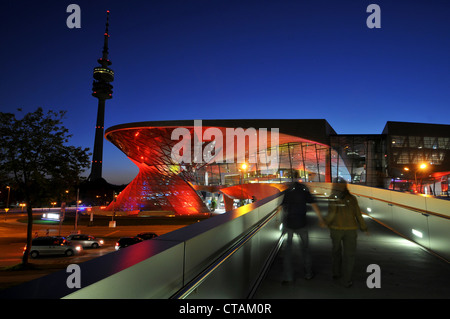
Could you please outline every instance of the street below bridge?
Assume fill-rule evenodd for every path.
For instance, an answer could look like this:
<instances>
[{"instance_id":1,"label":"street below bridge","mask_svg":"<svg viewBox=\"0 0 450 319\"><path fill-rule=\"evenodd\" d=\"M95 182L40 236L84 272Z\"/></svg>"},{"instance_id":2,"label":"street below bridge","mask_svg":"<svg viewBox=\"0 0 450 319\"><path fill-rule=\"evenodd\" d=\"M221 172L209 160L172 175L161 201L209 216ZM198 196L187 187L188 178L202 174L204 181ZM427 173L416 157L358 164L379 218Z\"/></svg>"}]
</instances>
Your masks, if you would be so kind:
<instances>
[{"instance_id":1,"label":"street below bridge","mask_svg":"<svg viewBox=\"0 0 450 319\"><path fill-rule=\"evenodd\" d=\"M80 222L75 230L74 219L67 218L65 223L60 226L58 222L43 222L39 220L39 214L35 214L33 228L33 238L39 236L67 236L72 233L77 232L81 234L87 234L104 240L104 245L99 248L84 248L80 254L69 257L63 256L42 256L34 259L30 257L29 262L32 269L22 270L17 270L17 266L21 264L25 245L26 245L27 217L25 213L19 212L0 216L0 290L64 269L71 264L77 264L111 253L115 252L115 243L122 237L131 237L143 232L153 232L159 236L198 221L192 218L175 220L158 218L151 220L147 219L135 220L116 218L116 227L109 227L108 222L112 217L96 217L94 225L90 227L86 217L80 218Z\"/></svg>"}]
</instances>

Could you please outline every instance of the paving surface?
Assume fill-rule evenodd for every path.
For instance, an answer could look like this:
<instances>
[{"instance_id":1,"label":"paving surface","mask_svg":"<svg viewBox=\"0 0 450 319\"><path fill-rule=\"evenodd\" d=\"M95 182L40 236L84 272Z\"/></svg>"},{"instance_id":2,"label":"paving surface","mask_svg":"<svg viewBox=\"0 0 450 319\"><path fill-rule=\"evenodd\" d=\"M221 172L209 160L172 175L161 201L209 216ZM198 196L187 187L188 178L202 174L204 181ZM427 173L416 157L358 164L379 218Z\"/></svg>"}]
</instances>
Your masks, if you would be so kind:
<instances>
[{"instance_id":1,"label":"paving surface","mask_svg":"<svg viewBox=\"0 0 450 319\"><path fill-rule=\"evenodd\" d=\"M304 279L301 263L301 256L299 248L299 238L294 236L295 261L296 279L288 285L282 284L283 266L284 242L265 279L259 288L254 297L258 299L389 299L408 299L412 298L427 299L450 299L450 264L437 257L419 246L407 240L367 217L366 221L370 230L369 237L362 232L358 232L358 246L354 272L353 285L348 288L332 279L331 268L331 242L328 229L318 227L315 220L311 221L309 228L310 245L313 257L314 278L310 280ZM372 264L380 266L380 288L369 288L366 282L369 276L373 275L373 271L368 272L367 267Z\"/></svg>"}]
</instances>

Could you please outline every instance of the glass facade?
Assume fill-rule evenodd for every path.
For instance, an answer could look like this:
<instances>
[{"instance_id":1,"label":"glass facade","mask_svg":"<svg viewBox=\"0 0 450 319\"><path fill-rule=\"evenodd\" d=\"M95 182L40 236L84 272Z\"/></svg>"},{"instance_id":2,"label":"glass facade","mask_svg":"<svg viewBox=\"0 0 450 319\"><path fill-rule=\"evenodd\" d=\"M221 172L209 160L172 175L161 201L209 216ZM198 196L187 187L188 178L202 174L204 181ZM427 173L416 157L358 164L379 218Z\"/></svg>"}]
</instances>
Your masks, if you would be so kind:
<instances>
[{"instance_id":1,"label":"glass facade","mask_svg":"<svg viewBox=\"0 0 450 319\"><path fill-rule=\"evenodd\" d=\"M436 195L448 195L448 179L450 175L450 126L419 126L408 123L388 123L381 135L338 135L328 128L326 122L322 122L324 129L318 128L317 121L312 120L309 128L307 120L300 120L303 131L299 131L294 119L280 125L280 131L268 138L266 129L249 127L260 122L254 119L245 130L238 126L243 123L223 122L224 126L180 126L191 122L167 122L160 126L153 126L155 122L118 127L107 130L106 137L126 154L139 168L139 174L108 208L127 211L170 211L180 214L208 213L209 209L200 195L217 196L223 188L239 186L241 190L248 184L274 184L287 183L296 180L303 182L330 182L338 176L350 183L396 190L418 192ZM230 128L242 134L229 139ZM310 131L314 132L305 137Z\"/></svg>"},{"instance_id":2,"label":"glass facade","mask_svg":"<svg viewBox=\"0 0 450 319\"><path fill-rule=\"evenodd\" d=\"M360 184L375 187L383 187L386 174L386 167L385 144L384 138L380 135L336 135L330 137L330 143L332 150L331 158L332 164L332 177L342 177L350 183Z\"/></svg>"},{"instance_id":3,"label":"glass facade","mask_svg":"<svg viewBox=\"0 0 450 319\"><path fill-rule=\"evenodd\" d=\"M450 127L447 125L438 125L415 123L388 122L384 131L386 142L386 146L388 157L388 166L387 175L390 179L389 189L404 190L438 196L449 196L448 187L448 180L450 176Z\"/></svg>"},{"instance_id":4,"label":"glass facade","mask_svg":"<svg viewBox=\"0 0 450 319\"><path fill-rule=\"evenodd\" d=\"M225 187L258 183L283 183L299 180L306 182L313 181L326 181L330 174L329 146L300 137L278 132L278 128L269 131L265 128L249 128L214 126L192 126L192 121L190 126L171 125L165 126L146 125L135 127L125 127L107 131L107 138L128 156L139 167L139 173L129 185L116 198L106 209L133 212L153 211L172 212L183 215L189 214L208 213L208 209L200 195L205 194L205 189L218 192Z\"/></svg>"},{"instance_id":5,"label":"glass facade","mask_svg":"<svg viewBox=\"0 0 450 319\"><path fill-rule=\"evenodd\" d=\"M414 136L408 136L394 135L390 137L390 145L392 157L392 163L396 165L402 165L419 164L425 162L435 165L442 165L444 162L447 154L450 149L450 137L444 137Z\"/></svg>"},{"instance_id":6,"label":"glass facade","mask_svg":"<svg viewBox=\"0 0 450 319\"><path fill-rule=\"evenodd\" d=\"M275 147L257 150L257 152L249 154L246 162L226 163L214 163L204 166L196 172L196 178L195 182L201 185L215 185L228 186L237 185L243 183L283 183L298 180L305 182L315 181L324 182L328 170L326 166L326 158L330 148L322 144L307 142L295 142L282 144ZM270 167L259 160L276 153L278 161L278 167Z\"/></svg>"}]
</instances>

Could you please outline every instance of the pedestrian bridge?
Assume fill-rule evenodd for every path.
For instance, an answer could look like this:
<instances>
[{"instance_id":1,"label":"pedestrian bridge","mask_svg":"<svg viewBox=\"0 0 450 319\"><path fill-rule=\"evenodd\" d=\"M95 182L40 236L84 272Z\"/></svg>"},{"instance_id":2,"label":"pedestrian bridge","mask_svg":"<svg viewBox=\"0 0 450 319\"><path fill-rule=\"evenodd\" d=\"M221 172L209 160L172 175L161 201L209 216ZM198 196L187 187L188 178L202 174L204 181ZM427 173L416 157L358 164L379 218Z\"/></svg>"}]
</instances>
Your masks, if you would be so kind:
<instances>
[{"instance_id":1,"label":"pedestrian bridge","mask_svg":"<svg viewBox=\"0 0 450 319\"><path fill-rule=\"evenodd\" d=\"M298 251L296 280L287 287L281 284L284 247L281 214L276 212L283 199L283 191L253 203L127 248L80 264L81 283L80 288L69 288L67 283L70 273L60 271L4 291L7 298L122 299L220 299L251 298L255 299L302 298L448 298L450 294L450 201L429 197L355 185L348 185L351 192L356 196L369 228L370 236L359 233L353 286L346 289L331 279L331 243L327 229L319 227L314 213L308 213L310 241L315 277L310 280L304 280ZM323 215L327 212L327 197L330 193L331 183L306 183L311 192L317 196ZM373 269L371 265L379 267L378 277L381 287L371 287L370 282Z\"/></svg>"}]
</instances>

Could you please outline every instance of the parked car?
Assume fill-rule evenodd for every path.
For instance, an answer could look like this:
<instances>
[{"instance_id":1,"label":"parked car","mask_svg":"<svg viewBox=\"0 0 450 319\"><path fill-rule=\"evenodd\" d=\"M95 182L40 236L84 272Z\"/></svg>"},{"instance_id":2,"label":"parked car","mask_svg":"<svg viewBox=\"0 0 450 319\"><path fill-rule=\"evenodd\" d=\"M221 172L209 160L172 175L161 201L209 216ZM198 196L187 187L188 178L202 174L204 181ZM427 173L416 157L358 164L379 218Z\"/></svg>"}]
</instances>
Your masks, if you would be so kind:
<instances>
[{"instance_id":1,"label":"parked car","mask_svg":"<svg viewBox=\"0 0 450 319\"><path fill-rule=\"evenodd\" d=\"M30 257L35 258L42 255L60 255L71 256L77 254L83 250L81 245L74 244L67 240L63 237L57 236L48 236L46 237L38 237L32 240L32 244L30 250ZM24 254L26 249L26 245L24 248Z\"/></svg>"},{"instance_id":2,"label":"parked car","mask_svg":"<svg viewBox=\"0 0 450 319\"><path fill-rule=\"evenodd\" d=\"M144 239L142 240L147 240L152 239L158 236L156 233L150 232L143 232L145 233L140 233L135 236Z\"/></svg>"},{"instance_id":3,"label":"parked car","mask_svg":"<svg viewBox=\"0 0 450 319\"><path fill-rule=\"evenodd\" d=\"M115 249L118 250L125 248L131 245L133 245L139 243L143 241L143 239L138 237L122 237L117 241L115 245Z\"/></svg>"},{"instance_id":4,"label":"parked car","mask_svg":"<svg viewBox=\"0 0 450 319\"><path fill-rule=\"evenodd\" d=\"M67 237L67 241L68 240L74 243L79 244L84 248L98 248L104 244L104 243L103 239L95 238L94 236L83 234L75 234Z\"/></svg>"}]
</instances>

